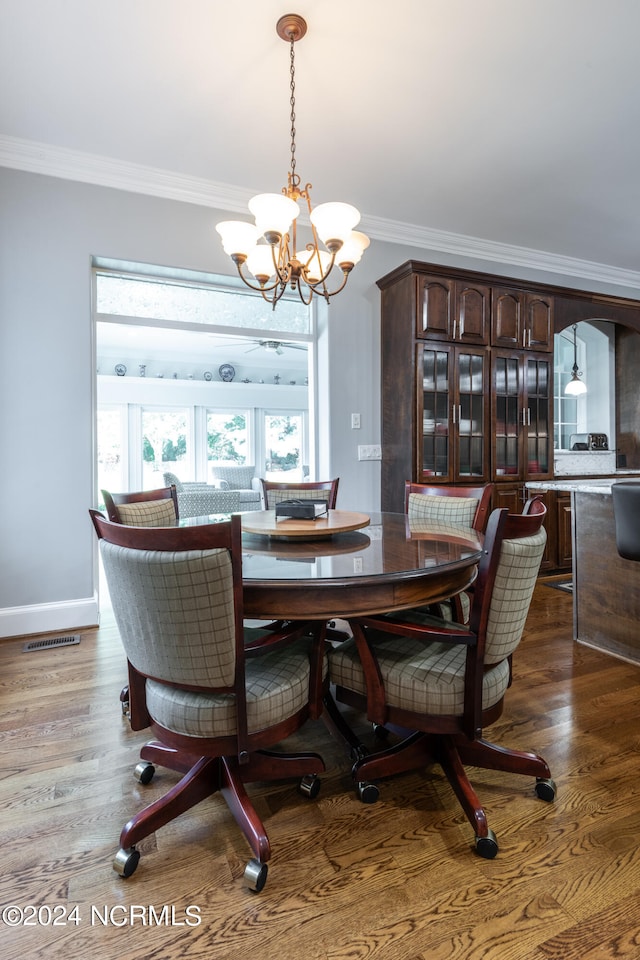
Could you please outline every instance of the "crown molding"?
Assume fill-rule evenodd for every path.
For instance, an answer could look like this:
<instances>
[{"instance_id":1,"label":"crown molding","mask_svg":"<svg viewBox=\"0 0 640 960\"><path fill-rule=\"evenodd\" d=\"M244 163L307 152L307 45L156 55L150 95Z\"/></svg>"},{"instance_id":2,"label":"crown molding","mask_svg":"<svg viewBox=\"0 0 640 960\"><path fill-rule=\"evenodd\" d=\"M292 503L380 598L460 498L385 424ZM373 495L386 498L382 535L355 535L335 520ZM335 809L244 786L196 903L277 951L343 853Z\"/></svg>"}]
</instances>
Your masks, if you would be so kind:
<instances>
[{"instance_id":1,"label":"crown molding","mask_svg":"<svg viewBox=\"0 0 640 960\"><path fill-rule=\"evenodd\" d=\"M246 214L248 201L255 192L220 182L179 174L174 172L0 134L0 166L107 187ZM360 226L372 239L448 254L514 266L627 287L640 288L640 272L537 250L364 215Z\"/></svg>"}]
</instances>

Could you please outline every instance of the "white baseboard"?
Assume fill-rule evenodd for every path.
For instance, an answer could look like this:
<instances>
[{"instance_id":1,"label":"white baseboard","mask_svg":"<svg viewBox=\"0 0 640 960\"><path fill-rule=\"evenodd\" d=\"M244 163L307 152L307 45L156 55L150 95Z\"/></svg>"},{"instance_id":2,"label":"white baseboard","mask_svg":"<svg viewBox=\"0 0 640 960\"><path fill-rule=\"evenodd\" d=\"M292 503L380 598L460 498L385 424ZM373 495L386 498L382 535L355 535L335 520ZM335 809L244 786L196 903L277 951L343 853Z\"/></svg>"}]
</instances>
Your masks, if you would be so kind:
<instances>
[{"instance_id":1,"label":"white baseboard","mask_svg":"<svg viewBox=\"0 0 640 960\"><path fill-rule=\"evenodd\" d=\"M99 611L97 597L69 601L0 609L0 639L61 631L74 631L82 628L95 627L99 622Z\"/></svg>"}]
</instances>

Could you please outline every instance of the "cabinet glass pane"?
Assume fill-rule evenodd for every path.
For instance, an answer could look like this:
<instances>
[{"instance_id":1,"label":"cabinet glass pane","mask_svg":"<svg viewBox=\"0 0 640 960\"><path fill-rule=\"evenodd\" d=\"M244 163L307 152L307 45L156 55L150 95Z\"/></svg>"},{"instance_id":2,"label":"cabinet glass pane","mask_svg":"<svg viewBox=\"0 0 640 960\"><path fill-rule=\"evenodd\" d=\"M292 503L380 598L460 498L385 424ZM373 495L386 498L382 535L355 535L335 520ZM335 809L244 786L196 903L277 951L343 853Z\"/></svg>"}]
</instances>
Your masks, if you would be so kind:
<instances>
[{"instance_id":1,"label":"cabinet glass pane","mask_svg":"<svg viewBox=\"0 0 640 960\"><path fill-rule=\"evenodd\" d=\"M495 468L497 476L519 474L518 445L520 428L519 407L520 384L519 379L519 361L517 357L496 357L494 366L495 394Z\"/></svg>"},{"instance_id":2,"label":"cabinet glass pane","mask_svg":"<svg viewBox=\"0 0 640 960\"><path fill-rule=\"evenodd\" d=\"M485 474L484 451L484 417L485 403L483 369L483 357L475 354L460 353L458 357L457 365L458 377L458 412L457 423L458 429L457 444L458 476L463 477L481 477Z\"/></svg>"},{"instance_id":3,"label":"cabinet glass pane","mask_svg":"<svg viewBox=\"0 0 640 960\"><path fill-rule=\"evenodd\" d=\"M422 435L422 470L424 474L436 476L442 475L447 476L449 469L449 412L450 408L449 389L449 353L425 347L422 351L422 365L423 375L422 388L423 410Z\"/></svg>"},{"instance_id":4,"label":"cabinet glass pane","mask_svg":"<svg viewBox=\"0 0 640 960\"><path fill-rule=\"evenodd\" d=\"M528 414L527 419L527 466L528 474L545 473L549 472L549 439L550 421L549 417L550 407L549 391L550 365L549 361L527 358L525 364L526 369L527 397Z\"/></svg>"}]
</instances>

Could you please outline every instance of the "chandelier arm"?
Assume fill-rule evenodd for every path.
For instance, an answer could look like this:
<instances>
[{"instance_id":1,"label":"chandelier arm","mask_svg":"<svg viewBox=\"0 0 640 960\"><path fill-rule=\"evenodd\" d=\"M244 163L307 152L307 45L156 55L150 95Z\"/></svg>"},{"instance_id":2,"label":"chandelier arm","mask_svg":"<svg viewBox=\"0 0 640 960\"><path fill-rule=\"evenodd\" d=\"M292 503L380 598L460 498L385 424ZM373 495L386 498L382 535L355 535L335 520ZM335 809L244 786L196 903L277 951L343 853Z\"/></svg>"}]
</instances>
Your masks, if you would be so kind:
<instances>
[{"instance_id":1,"label":"chandelier arm","mask_svg":"<svg viewBox=\"0 0 640 960\"><path fill-rule=\"evenodd\" d=\"M262 284L256 285L249 280L245 275L242 269L244 261L243 262L235 261L238 273L244 284L252 290L262 293L269 292L276 289L282 285L281 279L277 278L272 285Z\"/></svg>"},{"instance_id":2,"label":"chandelier arm","mask_svg":"<svg viewBox=\"0 0 640 960\"><path fill-rule=\"evenodd\" d=\"M329 292L327 289L325 281L319 281L314 284L306 284L315 292L322 294L327 300L343 290L348 280L350 270L343 270L343 278L341 284L333 290ZM324 290L317 289L321 283L324 288Z\"/></svg>"},{"instance_id":3,"label":"chandelier arm","mask_svg":"<svg viewBox=\"0 0 640 960\"><path fill-rule=\"evenodd\" d=\"M307 277L307 270L305 266L303 266L301 271L303 279L308 286L313 289L325 283L335 264L336 251L331 254L331 258L327 269L322 276L315 281L310 281ZM316 243L315 247L311 244L307 245L306 249L309 251L319 252L319 248Z\"/></svg>"}]
</instances>

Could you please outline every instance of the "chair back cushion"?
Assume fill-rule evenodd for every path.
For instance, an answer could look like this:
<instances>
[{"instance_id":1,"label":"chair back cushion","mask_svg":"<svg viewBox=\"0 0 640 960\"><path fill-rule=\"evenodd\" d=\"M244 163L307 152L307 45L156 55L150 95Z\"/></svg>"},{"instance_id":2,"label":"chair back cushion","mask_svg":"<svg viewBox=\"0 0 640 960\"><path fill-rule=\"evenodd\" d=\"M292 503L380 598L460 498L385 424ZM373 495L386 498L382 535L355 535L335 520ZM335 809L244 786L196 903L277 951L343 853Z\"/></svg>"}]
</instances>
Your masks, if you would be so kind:
<instances>
[{"instance_id":1,"label":"chair back cushion","mask_svg":"<svg viewBox=\"0 0 640 960\"><path fill-rule=\"evenodd\" d=\"M168 526L175 526L176 518L176 511L173 499L143 501L119 504L115 507L120 523L130 526L161 527Z\"/></svg>"},{"instance_id":2,"label":"chair back cushion","mask_svg":"<svg viewBox=\"0 0 640 960\"><path fill-rule=\"evenodd\" d=\"M408 498L407 515L411 519L431 520L468 527L472 527L479 500L474 498L446 496L411 493Z\"/></svg>"},{"instance_id":3,"label":"chair back cushion","mask_svg":"<svg viewBox=\"0 0 640 960\"><path fill-rule=\"evenodd\" d=\"M192 550L179 552L142 550L122 547L101 539L100 546L116 621L127 657L134 667L142 673L169 682L201 686L231 686L235 676L235 643L232 566L227 549Z\"/></svg>"},{"instance_id":4,"label":"chair back cushion","mask_svg":"<svg viewBox=\"0 0 640 960\"><path fill-rule=\"evenodd\" d=\"M183 490L183 483L174 473L170 472L165 472L163 475L165 486L169 486L173 485L176 487L176 491L180 491Z\"/></svg>"},{"instance_id":5,"label":"chair back cushion","mask_svg":"<svg viewBox=\"0 0 640 960\"><path fill-rule=\"evenodd\" d=\"M212 471L212 478L224 481L229 486L225 487L231 490L252 489L252 483L255 473L255 467L252 465L237 465L227 466L213 465L211 469Z\"/></svg>"},{"instance_id":6,"label":"chair back cushion","mask_svg":"<svg viewBox=\"0 0 640 960\"><path fill-rule=\"evenodd\" d=\"M322 500L329 501L331 494L331 489L317 489L299 488L292 486L285 489L280 489L272 488L267 491L269 509L273 509L278 503L289 500Z\"/></svg>"},{"instance_id":7,"label":"chair back cushion","mask_svg":"<svg viewBox=\"0 0 640 960\"><path fill-rule=\"evenodd\" d=\"M502 541L500 557L490 603L486 635L484 661L486 665L497 663L512 654L520 642L543 555L547 537L545 528L541 527L535 535L514 539L506 539Z\"/></svg>"}]
</instances>

